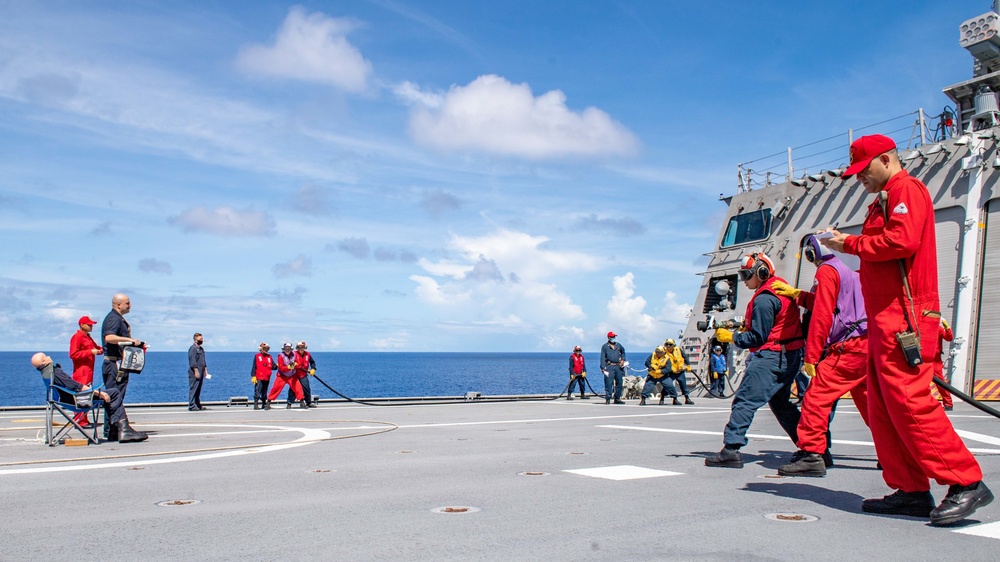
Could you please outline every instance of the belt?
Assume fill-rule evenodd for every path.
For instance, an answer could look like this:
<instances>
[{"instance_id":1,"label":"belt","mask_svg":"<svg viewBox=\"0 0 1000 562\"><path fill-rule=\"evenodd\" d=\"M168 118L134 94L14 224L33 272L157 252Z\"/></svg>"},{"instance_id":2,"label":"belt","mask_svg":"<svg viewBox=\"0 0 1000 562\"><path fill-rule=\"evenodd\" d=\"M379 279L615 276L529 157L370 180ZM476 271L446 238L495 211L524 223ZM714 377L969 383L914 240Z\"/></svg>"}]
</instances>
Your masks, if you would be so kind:
<instances>
[{"instance_id":1,"label":"belt","mask_svg":"<svg viewBox=\"0 0 1000 562\"><path fill-rule=\"evenodd\" d=\"M113 357L105 356L104 358L104 362L108 363L112 363L120 361L122 359L119 357Z\"/></svg>"}]
</instances>

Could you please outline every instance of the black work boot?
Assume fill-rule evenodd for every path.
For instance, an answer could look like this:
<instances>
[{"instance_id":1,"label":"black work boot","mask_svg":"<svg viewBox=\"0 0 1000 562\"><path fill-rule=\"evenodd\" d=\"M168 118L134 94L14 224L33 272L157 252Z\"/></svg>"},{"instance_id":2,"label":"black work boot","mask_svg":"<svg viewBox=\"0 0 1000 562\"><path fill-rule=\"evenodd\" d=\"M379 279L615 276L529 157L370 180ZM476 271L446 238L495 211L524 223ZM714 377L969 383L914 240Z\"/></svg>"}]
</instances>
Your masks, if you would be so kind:
<instances>
[{"instance_id":1,"label":"black work boot","mask_svg":"<svg viewBox=\"0 0 1000 562\"><path fill-rule=\"evenodd\" d=\"M645 406L646 404L646 397L644 396L643 395L640 399L639 405L641 406Z\"/></svg>"},{"instance_id":2,"label":"black work boot","mask_svg":"<svg viewBox=\"0 0 1000 562\"><path fill-rule=\"evenodd\" d=\"M566 400L572 400L574 399L571 393L569 394L567 394Z\"/></svg>"},{"instance_id":3,"label":"black work boot","mask_svg":"<svg viewBox=\"0 0 1000 562\"><path fill-rule=\"evenodd\" d=\"M677 397L674 397L672 400L672 405L681 405L681 403Z\"/></svg>"},{"instance_id":4,"label":"black work boot","mask_svg":"<svg viewBox=\"0 0 1000 562\"><path fill-rule=\"evenodd\" d=\"M705 459L705 465L711 467L739 468L743 468L743 463L742 456L739 449L724 447L720 452Z\"/></svg>"},{"instance_id":5,"label":"black work boot","mask_svg":"<svg viewBox=\"0 0 1000 562\"><path fill-rule=\"evenodd\" d=\"M951 485L946 496L939 506L930 512L930 524L936 526L950 525L968 517L978 509L991 503L995 497L983 482L980 481L967 486L957 485Z\"/></svg>"},{"instance_id":6,"label":"black work boot","mask_svg":"<svg viewBox=\"0 0 1000 562\"><path fill-rule=\"evenodd\" d=\"M300 409L308 409L309 406L305 400L303 400L299 402L299 405Z\"/></svg>"},{"instance_id":7,"label":"black work boot","mask_svg":"<svg viewBox=\"0 0 1000 562\"><path fill-rule=\"evenodd\" d=\"M688 395L685 395L684 405L694 405L694 403L690 398Z\"/></svg>"},{"instance_id":8,"label":"black work boot","mask_svg":"<svg viewBox=\"0 0 1000 562\"><path fill-rule=\"evenodd\" d=\"M658 405L664 405L665 397L663 394L661 394L659 400Z\"/></svg>"},{"instance_id":9,"label":"black work boot","mask_svg":"<svg viewBox=\"0 0 1000 562\"><path fill-rule=\"evenodd\" d=\"M899 490L882 498L865 499L862 503L862 511L869 513L900 515L925 518L929 517L931 512L935 509L933 497L929 491L915 492L907 492Z\"/></svg>"},{"instance_id":10,"label":"black work boot","mask_svg":"<svg viewBox=\"0 0 1000 562\"><path fill-rule=\"evenodd\" d=\"M255 398L254 405L254 410L259 410L259 400L256 400Z\"/></svg>"},{"instance_id":11,"label":"black work boot","mask_svg":"<svg viewBox=\"0 0 1000 562\"><path fill-rule=\"evenodd\" d=\"M267 401L264 401L263 409L266 410L270 410L271 408L271 401L269 400L265 400Z\"/></svg>"},{"instance_id":12,"label":"black work boot","mask_svg":"<svg viewBox=\"0 0 1000 562\"><path fill-rule=\"evenodd\" d=\"M624 404L626 403L622 400L617 398L614 400L614 404Z\"/></svg>"},{"instance_id":13,"label":"black work boot","mask_svg":"<svg viewBox=\"0 0 1000 562\"><path fill-rule=\"evenodd\" d=\"M799 450L793 456L791 462L778 468L777 473L782 476L821 477L826 476L826 468L823 458L820 454Z\"/></svg>"},{"instance_id":14,"label":"black work boot","mask_svg":"<svg viewBox=\"0 0 1000 562\"><path fill-rule=\"evenodd\" d=\"M828 449L822 454L822 458L824 462L824 466L827 468L830 468L834 466L834 463L831 451Z\"/></svg>"},{"instance_id":15,"label":"black work boot","mask_svg":"<svg viewBox=\"0 0 1000 562\"><path fill-rule=\"evenodd\" d=\"M123 419L118 421L116 425L118 430L119 438L119 443L137 442L146 440L149 436L143 432L135 430L130 426L127 419Z\"/></svg>"},{"instance_id":16,"label":"black work boot","mask_svg":"<svg viewBox=\"0 0 1000 562\"><path fill-rule=\"evenodd\" d=\"M590 399L590 397L586 395L583 391L581 391L580 398L581 399Z\"/></svg>"}]
</instances>

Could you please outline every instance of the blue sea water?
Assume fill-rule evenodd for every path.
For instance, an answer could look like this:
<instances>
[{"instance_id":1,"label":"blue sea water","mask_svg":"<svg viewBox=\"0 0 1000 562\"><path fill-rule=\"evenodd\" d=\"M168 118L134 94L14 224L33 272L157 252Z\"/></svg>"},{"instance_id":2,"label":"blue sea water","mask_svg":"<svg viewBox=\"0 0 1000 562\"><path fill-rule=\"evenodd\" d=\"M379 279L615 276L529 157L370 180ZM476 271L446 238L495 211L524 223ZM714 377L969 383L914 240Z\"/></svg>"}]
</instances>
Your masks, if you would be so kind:
<instances>
[{"instance_id":1,"label":"blue sea water","mask_svg":"<svg viewBox=\"0 0 1000 562\"><path fill-rule=\"evenodd\" d=\"M556 394L563 390L568 380L568 353L384 353L362 352L313 352L317 367L317 375L338 391L351 397L460 396L471 390L486 395L537 394ZM151 352L147 353L144 371L131 377L125 403L172 402L187 402L187 352ZM249 374L255 353L206 351L208 370L213 377L205 382L202 392L202 401L226 400L232 396L254 396ZM44 391L40 375L30 364L31 352L0 352L0 388L5 390L0 406L40 405L44 403ZM73 370L67 351L47 353L69 373ZM336 398L334 394L318 382L312 382L312 393L323 398ZM597 353L586 357L588 366L596 372ZM603 386L603 378L589 377L596 391ZM100 380L101 361L98 357L96 379Z\"/></svg>"}]
</instances>

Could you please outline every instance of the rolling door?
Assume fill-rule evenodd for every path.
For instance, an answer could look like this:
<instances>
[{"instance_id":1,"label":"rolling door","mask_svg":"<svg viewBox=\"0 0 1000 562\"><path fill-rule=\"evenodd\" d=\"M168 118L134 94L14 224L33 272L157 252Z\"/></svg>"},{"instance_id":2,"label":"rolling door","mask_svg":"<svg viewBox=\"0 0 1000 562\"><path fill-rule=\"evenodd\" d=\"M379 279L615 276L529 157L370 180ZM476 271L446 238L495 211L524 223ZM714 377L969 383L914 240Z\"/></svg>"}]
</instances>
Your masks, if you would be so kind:
<instances>
[{"instance_id":1,"label":"rolling door","mask_svg":"<svg viewBox=\"0 0 1000 562\"><path fill-rule=\"evenodd\" d=\"M975 355L973 373L976 397L993 394L993 386L1000 385L1000 344L1000 322L995 321L1000 313L1000 293L997 289L1000 284L1000 200L993 199L987 203L986 230L983 248L981 277L979 283L979 306L976 312L978 319L978 333L975 339Z\"/></svg>"},{"instance_id":2,"label":"rolling door","mask_svg":"<svg viewBox=\"0 0 1000 562\"><path fill-rule=\"evenodd\" d=\"M935 211L939 292L942 317L947 320L949 324L954 325L955 313L955 300L959 267L965 210L960 207L952 207ZM944 374L948 377L953 369L952 358L949 354L950 342L943 342L943 348Z\"/></svg>"}]
</instances>

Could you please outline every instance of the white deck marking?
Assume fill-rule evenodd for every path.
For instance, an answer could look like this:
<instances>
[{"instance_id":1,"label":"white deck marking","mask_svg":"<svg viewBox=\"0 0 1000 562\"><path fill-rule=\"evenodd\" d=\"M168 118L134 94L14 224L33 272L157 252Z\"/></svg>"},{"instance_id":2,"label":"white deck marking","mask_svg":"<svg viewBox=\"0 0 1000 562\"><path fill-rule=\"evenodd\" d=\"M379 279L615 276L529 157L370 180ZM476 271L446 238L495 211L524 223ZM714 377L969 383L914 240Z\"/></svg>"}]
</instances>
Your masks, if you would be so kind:
<instances>
[{"instance_id":1,"label":"white deck marking","mask_svg":"<svg viewBox=\"0 0 1000 562\"><path fill-rule=\"evenodd\" d=\"M723 432L718 432L698 430L688 430L668 428L657 428L633 426L607 425L597 425L598 428L622 429L644 431L675 433L701 435L723 436ZM747 439L784 440L789 440L788 435L747 434ZM865 446L874 447L874 443L869 441L841 440L835 439L831 442L835 444ZM970 452L974 453L989 454L1000 454L1000 449L989 449L969 448ZM973 434L982 438L997 439L977 434ZM995 440L1000 444L1000 439Z\"/></svg>"},{"instance_id":2,"label":"white deck marking","mask_svg":"<svg viewBox=\"0 0 1000 562\"><path fill-rule=\"evenodd\" d=\"M617 481L680 475L684 473L658 470L628 465L618 465L620 466L600 467L584 469L563 470L566 472L591 477L613 480Z\"/></svg>"},{"instance_id":3,"label":"white deck marking","mask_svg":"<svg viewBox=\"0 0 1000 562\"><path fill-rule=\"evenodd\" d=\"M134 458L121 461L91 464L73 464L27 468L21 468L0 470L0 476L11 475L63 472L109 468L176 463L230 457L269 452L298 447L318 442L331 437L329 433L317 429L276 427L271 429L292 430L302 432L302 437L292 442L258 447L249 446L244 449L216 452L194 455L195 454L169 458ZM190 427L197 424L184 423L175 425L179 427ZM208 426L217 427L224 424L204 424ZM252 426L235 426L231 425L228 427L254 427ZM169 426L174 424L163 424L159 427Z\"/></svg>"},{"instance_id":4,"label":"white deck marking","mask_svg":"<svg viewBox=\"0 0 1000 562\"><path fill-rule=\"evenodd\" d=\"M953 532L969 535L996 539L1000 539L1000 522L976 525L954 530Z\"/></svg>"},{"instance_id":5,"label":"white deck marking","mask_svg":"<svg viewBox=\"0 0 1000 562\"><path fill-rule=\"evenodd\" d=\"M955 429L959 436L966 440L971 440L992 445L1000 445L1000 438L990 436L965 430Z\"/></svg>"},{"instance_id":6,"label":"white deck marking","mask_svg":"<svg viewBox=\"0 0 1000 562\"><path fill-rule=\"evenodd\" d=\"M518 419L506 420L498 420L475 422L459 422L398 425L398 429L409 428L423 428L468 426L525 423L563 421L580 421L614 419L622 419L689 415L730 413L728 410L693 411L673 412L655 414L613 415L555 418Z\"/></svg>"}]
</instances>

